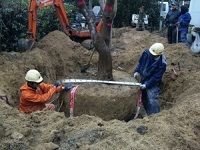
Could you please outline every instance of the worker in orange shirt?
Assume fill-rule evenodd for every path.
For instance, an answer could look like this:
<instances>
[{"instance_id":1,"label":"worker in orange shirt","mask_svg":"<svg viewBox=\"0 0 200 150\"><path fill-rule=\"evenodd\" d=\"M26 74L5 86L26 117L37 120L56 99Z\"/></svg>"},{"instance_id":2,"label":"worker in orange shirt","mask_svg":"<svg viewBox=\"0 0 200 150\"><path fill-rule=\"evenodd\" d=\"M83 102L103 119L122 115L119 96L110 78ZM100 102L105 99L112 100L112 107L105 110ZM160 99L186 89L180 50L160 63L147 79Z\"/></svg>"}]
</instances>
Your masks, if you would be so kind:
<instances>
[{"instance_id":1,"label":"worker in orange shirt","mask_svg":"<svg viewBox=\"0 0 200 150\"><path fill-rule=\"evenodd\" d=\"M63 87L61 82L59 81L55 81L57 82L53 85L54 84L47 84L43 82L43 79L41 75L37 70L33 69L30 69L26 74L25 78L27 82L27 83L23 85L20 89L21 94L20 97L20 108L19 106L20 111L27 113L30 113L36 111L40 111L44 109L45 108L47 108L47 110L55 110L55 105L53 104L49 104L47 103L56 93L61 91L70 89L72 86L73 85L69 84Z\"/></svg>"}]
</instances>

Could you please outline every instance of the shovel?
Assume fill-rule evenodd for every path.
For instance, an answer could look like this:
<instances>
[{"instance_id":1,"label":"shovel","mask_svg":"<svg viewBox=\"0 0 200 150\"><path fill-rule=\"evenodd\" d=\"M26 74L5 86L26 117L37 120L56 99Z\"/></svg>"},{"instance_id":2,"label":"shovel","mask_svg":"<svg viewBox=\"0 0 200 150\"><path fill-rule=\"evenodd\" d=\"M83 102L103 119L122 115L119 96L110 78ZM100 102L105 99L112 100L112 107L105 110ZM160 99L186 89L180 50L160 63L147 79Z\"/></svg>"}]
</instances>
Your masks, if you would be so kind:
<instances>
[{"instance_id":1,"label":"shovel","mask_svg":"<svg viewBox=\"0 0 200 150\"><path fill-rule=\"evenodd\" d=\"M87 72L86 71L89 67L90 69L91 64L92 63L90 63L92 58L95 51L95 48L93 48L93 50L89 60L87 64L83 65L83 67L81 69L81 73Z\"/></svg>"}]
</instances>

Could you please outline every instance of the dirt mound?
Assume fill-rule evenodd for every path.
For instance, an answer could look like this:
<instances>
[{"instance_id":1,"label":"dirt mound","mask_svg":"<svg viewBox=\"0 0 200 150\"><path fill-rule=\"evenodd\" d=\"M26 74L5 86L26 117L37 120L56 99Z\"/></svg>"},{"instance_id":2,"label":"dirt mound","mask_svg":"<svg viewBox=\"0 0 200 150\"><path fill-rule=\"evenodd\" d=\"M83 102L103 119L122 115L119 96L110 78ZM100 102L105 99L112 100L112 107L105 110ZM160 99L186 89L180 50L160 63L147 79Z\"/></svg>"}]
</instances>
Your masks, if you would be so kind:
<instances>
[{"instance_id":1,"label":"dirt mound","mask_svg":"<svg viewBox=\"0 0 200 150\"><path fill-rule=\"evenodd\" d=\"M156 149L191 149L198 150L200 146L200 114L199 110L200 106L199 82L199 56L191 53L188 48L182 44L170 45L166 43L166 38L160 37L158 33L150 33L147 31L137 31L132 28L123 28L119 29L115 29L115 37L112 44L113 69L120 72L114 79L125 80L126 76L122 76L121 72L132 73L143 50L150 47L154 42L162 42L165 47L165 54L168 62L167 69L163 79L163 83L161 89L160 101L162 108L161 113L149 117L149 121L142 119L132 120L128 122L120 121L115 119L108 121L104 121L92 112L93 116L83 115L72 118L66 118L64 113L43 111L34 113L30 115L25 115L18 111L17 107L19 103L19 88L24 82L24 75L26 71L32 68L40 70L46 82L53 83L56 79L65 78L76 78L95 79L96 76L97 52L92 60L93 66L85 73L80 74L80 67L88 61L91 52L84 49L81 45L70 40L66 35L61 32L57 31L52 32L41 40L33 51L22 53L13 52L0 54L0 79L1 83L0 88L0 94L5 93L8 97L15 107L13 108L0 100L0 149L4 150L11 149L15 150L18 149L22 150L33 149L45 149L49 150L58 149L115 149L139 149L143 150ZM91 102L97 99L103 103L103 99L99 98L104 94L110 96L107 86L95 85L97 90L93 89L86 84L82 90L86 94L90 89L95 96L90 96ZM123 97L123 90L129 90L129 87L124 87L120 89L116 86L109 91L113 92L117 92L122 89L118 94ZM117 100L116 109L120 104L120 99ZM140 129L147 129L141 133ZM79 106L81 109L81 101ZM130 109L132 104L129 104ZM121 113L115 112L119 115Z\"/></svg>"},{"instance_id":2,"label":"dirt mound","mask_svg":"<svg viewBox=\"0 0 200 150\"><path fill-rule=\"evenodd\" d=\"M14 52L8 53L5 52L0 54L0 62L1 68L0 72L1 76L0 79L2 84L3 84L0 88L0 93L6 93L11 100L13 101L14 105L18 105L19 101L19 87L25 83L24 74L30 69L36 69L40 71L43 77L45 82L54 83L56 79L61 79L59 78L64 77L69 78L69 73L79 71L81 64L86 63L86 60L84 60L84 56L89 56L90 53L86 50L79 44L72 41L63 33L59 31L54 31L40 41L37 46L34 50L21 53Z\"/></svg>"}]
</instances>

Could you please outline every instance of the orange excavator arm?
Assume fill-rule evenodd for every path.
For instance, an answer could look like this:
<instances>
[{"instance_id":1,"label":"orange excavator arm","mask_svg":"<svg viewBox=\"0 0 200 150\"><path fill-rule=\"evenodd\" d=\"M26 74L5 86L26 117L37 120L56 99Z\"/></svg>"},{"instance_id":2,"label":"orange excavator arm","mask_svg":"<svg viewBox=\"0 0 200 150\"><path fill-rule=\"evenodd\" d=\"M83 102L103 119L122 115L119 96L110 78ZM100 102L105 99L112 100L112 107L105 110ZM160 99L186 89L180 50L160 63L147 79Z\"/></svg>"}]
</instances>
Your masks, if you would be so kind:
<instances>
[{"instance_id":1,"label":"orange excavator arm","mask_svg":"<svg viewBox=\"0 0 200 150\"><path fill-rule=\"evenodd\" d=\"M28 36L29 36L28 38L32 39L36 39L36 33L37 17L37 4L36 0L31 0L29 5L28 16Z\"/></svg>"},{"instance_id":2,"label":"orange excavator arm","mask_svg":"<svg viewBox=\"0 0 200 150\"><path fill-rule=\"evenodd\" d=\"M68 18L66 14L65 8L63 3L62 0L54 0L55 2L55 4L54 4L58 18L64 32L68 35L69 35L70 25Z\"/></svg>"},{"instance_id":3,"label":"orange excavator arm","mask_svg":"<svg viewBox=\"0 0 200 150\"><path fill-rule=\"evenodd\" d=\"M36 37L37 19L37 9L40 8L53 5L55 6L56 12L60 23L64 32L69 35L69 30L67 30L67 27L70 27L69 21L67 16L66 13L63 2L62 0L40 0L37 4L37 0L31 0L29 6L28 24L28 34L30 39L34 39L35 41Z\"/></svg>"}]
</instances>

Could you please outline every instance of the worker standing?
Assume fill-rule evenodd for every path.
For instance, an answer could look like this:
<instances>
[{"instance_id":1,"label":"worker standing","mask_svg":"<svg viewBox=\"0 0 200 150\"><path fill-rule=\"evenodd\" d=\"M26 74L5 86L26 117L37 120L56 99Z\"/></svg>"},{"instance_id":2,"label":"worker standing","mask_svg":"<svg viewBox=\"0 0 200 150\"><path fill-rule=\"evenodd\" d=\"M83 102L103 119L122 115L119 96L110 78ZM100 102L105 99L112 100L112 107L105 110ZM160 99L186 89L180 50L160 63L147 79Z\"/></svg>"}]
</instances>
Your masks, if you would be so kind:
<instances>
[{"instance_id":1,"label":"worker standing","mask_svg":"<svg viewBox=\"0 0 200 150\"><path fill-rule=\"evenodd\" d=\"M178 22L178 18L180 14L180 12L177 8L177 3L175 2L174 1L171 5L172 8L171 9L167 14L166 17L166 25L168 28L167 34L168 42L169 44L176 43L176 35L177 37L176 26L177 24L176 23Z\"/></svg>"},{"instance_id":2,"label":"worker standing","mask_svg":"<svg viewBox=\"0 0 200 150\"><path fill-rule=\"evenodd\" d=\"M190 47L190 45L187 40L187 36L189 24L191 20L191 16L188 12L188 8L185 6L181 6L180 11L180 15L178 19L178 22L176 23L179 27L178 29L179 35L180 39L179 37L179 42L181 42L185 44L186 46Z\"/></svg>"},{"instance_id":3,"label":"worker standing","mask_svg":"<svg viewBox=\"0 0 200 150\"><path fill-rule=\"evenodd\" d=\"M142 101L144 108L146 111L147 115L151 115L160 112L159 97L160 84L164 73L166 70L166 58L163 53L164 49L164 47L162 43L154 43L150 48L145 50L142 54L137 65L133 75L136 79L140 78L141 79L141 83L142 85L140 87L142 91Z\"/></svg>"},{"instance_id":4,"label":"worker standing","mask_svg":"<svg viewBox=\"0 0 200 150\"><path fill-rule=\"evenodd\" d=\"M46 108L49 110L55 110L55 105L53 104L49 104L47 103L55 94L56 93L68 88L69 88L68 85L63 88L60 81L58 81L53 85L54 84L49 84L43 83L43 79L41 75L37 70L33 69L30 69L26 74L25 78L27 82L27 83L23 85L20 89L21 94L20 97L20 108L19 106L20 111L27 113L30 113L36 111L40 111Z\"/></svg>"}]
</instances>

